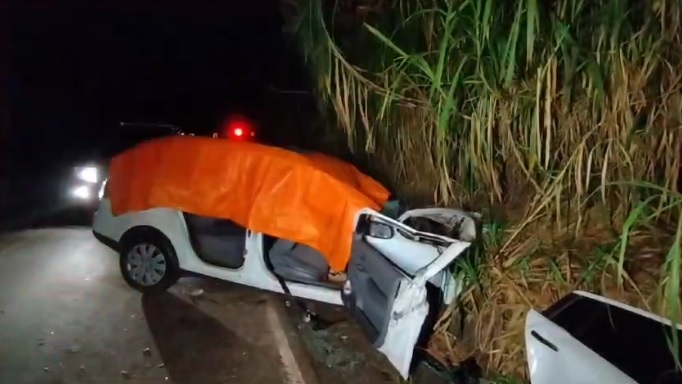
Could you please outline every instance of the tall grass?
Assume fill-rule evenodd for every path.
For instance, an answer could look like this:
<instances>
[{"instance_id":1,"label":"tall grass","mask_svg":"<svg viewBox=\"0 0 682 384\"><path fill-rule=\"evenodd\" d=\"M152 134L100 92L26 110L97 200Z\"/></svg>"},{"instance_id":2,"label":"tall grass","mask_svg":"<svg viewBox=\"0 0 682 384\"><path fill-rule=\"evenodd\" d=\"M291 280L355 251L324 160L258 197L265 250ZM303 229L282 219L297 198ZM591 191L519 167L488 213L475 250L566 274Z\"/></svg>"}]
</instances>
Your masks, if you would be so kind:
<instances>
[{"instance_id":1,"label":"tall grass","mask_svg":"<svg viewBox=\"0 0 682 384\"><path fill-rule=\"evenodd\" d=\"M598 268L602 280L589 286L594 290L609 291L603 276L611 277L621 291L635 291L641 298L657 292L661 298L653 310L679 316L680 266L682 259L682 197L677 192L682 144L682 51L679 0L636 1L632 0L498 0L369 0L353 3L298 0L289 20L296 23L298 40L317 84L321 111L330 112L354 149L370 153L399 186L399 191L414 202L489 207L491 214L501 211L510 224L485 267L488 284L478 299L476 313L481 319L519 304L523 307L545 303L560 293L586 283ZM488 331L487 355L491 370L523 374L508 355L523 355L516 315L505 314L503 329L513 335L507 338ZM664 288L642 291L632 273L645 242L652 258ZM588 245L576 255L566 250L581 242ZM596 246L614 243L607 251Z\"/></svg>"}]
</instances>

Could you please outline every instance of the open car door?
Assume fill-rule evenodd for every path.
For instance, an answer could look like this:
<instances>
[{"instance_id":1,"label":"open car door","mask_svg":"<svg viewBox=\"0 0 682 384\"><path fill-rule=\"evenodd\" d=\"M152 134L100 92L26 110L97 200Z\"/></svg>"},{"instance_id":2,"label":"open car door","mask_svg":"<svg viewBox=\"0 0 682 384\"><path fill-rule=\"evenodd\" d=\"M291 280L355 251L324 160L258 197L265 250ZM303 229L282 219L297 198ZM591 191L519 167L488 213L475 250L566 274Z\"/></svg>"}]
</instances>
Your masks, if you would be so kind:
<instances>
[{"instance_id":1,"label":"open car door","mask_svg":"<svg viewBox=\"0 0 682 384\"><path fill-rule=\"evenodd\" d=\"M439 255L414 273L410 273L373 247L366 239L373 231L361 228L363 220L359 220L358 228L354 236L351 257L347 270L347 279L342 290L342 299L344 306L351 316L358 324L371 344L387 357L404 378L408 377L415 347L421 332L429 310L426 285L431 278L446 268L469 247L471 243L420 232L401 224L383 227L382 231L398 231L402 236L411 238L416 242L431 241L434 248L439 250ZM421 257L417 253L413 257Z\"/></svg>"}]
</instances>

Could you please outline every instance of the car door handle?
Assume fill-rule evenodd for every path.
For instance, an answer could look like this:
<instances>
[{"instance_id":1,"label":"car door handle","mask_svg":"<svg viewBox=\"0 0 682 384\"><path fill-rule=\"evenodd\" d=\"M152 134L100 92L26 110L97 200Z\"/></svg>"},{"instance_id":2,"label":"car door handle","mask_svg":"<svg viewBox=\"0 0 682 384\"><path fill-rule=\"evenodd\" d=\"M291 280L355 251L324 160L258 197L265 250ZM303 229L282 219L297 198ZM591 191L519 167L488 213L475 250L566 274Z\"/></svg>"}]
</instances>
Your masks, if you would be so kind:
<instances>
[{"instance_id":1,"label":"car door handle","mask_svg":"<svg viewBox=\"0 0 682 384\"><path fill-rule=\"evenodd\" d=\"M560 351L559 350L557 346L546 339L534 330L533 329L530 333L532 337L533 337L541 343L556 352Z\"/></svg>"}]
</instances>

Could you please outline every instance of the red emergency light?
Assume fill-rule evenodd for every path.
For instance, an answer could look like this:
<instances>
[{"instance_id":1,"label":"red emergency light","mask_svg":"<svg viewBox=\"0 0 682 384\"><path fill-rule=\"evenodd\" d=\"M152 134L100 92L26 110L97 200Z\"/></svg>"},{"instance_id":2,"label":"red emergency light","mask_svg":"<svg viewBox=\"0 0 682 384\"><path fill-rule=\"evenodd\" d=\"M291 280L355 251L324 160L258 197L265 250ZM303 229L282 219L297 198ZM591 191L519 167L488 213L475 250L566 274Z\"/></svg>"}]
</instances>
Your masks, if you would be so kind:
<instances>
[{"instance_id":1,"label":"red emergency light","mask_svg":"<svg viewBox=\"0 0 682 384\"><path fill-rule=\"evenodd\" d=\"M222 136L229 139L236 140L247 141L255 138L255 131L250 121L245 118L240 117L238 118L234 118L228 119L224 126L222 130Z\"/></svg>"}]
</instances>

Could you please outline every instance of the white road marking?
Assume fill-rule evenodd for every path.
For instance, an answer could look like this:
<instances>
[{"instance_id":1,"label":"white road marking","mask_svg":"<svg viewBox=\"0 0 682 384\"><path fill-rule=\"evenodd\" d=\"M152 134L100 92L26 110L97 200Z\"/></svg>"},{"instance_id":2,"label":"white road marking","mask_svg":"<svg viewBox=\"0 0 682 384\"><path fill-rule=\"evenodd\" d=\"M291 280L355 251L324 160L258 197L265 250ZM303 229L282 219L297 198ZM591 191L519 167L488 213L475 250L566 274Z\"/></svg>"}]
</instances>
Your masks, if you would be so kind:
<instances>
[{"instance_id":1,"label":"white road marking","mask_svg":"<svg viewBox=\"0 0 682 384\"><path fill-rule=\"evenodd\" d=\"M274 336L282 363L288 380L288 384L306 384L302 373L298 363L296 360L287 337L284 332L281 322L280 316L274 308L272 303L268 302L266 306L266 317Z\"/></svg>"}]
</instances>

